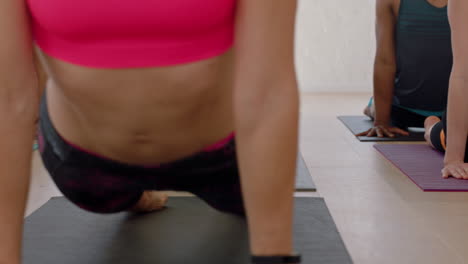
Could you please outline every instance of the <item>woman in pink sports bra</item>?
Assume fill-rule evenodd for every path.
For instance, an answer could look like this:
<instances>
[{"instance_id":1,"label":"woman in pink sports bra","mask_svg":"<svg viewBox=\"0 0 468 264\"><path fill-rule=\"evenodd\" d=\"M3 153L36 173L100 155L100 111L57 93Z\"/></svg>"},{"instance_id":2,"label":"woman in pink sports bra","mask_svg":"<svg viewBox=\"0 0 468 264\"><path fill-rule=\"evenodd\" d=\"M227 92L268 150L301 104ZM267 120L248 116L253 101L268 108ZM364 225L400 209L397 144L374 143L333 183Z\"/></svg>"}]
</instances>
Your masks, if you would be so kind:
<instances>
[{"instance_id":1,"label":"woman in pink sports bra","mask_svg":"<svg viewBox=\"0 0 468 264\"><path fill-rule=\"evenodd\" d=\"M223 212L246 216L250 231L251 251L257 261L270 261L274 263L299 263L299 258L293 255L292 238L292 212L298 128L298 95L293 56L296 1L268 0L156 0L139 3L129 1L59 0L0 0L0 90L0 124L2 151L0 170L0 263L20 263L22 224L31 166L31 145L34 135L36 115L40 116L38 138L42 159L57 186L70 201L83 209L98 213L112 213L122 211L150 211L162 209L168 198L159 191L172 190L192 192L213 207ZM32 54L36 47L49 78L44 96L40 96Z\"/></svg>"}]
</instances>

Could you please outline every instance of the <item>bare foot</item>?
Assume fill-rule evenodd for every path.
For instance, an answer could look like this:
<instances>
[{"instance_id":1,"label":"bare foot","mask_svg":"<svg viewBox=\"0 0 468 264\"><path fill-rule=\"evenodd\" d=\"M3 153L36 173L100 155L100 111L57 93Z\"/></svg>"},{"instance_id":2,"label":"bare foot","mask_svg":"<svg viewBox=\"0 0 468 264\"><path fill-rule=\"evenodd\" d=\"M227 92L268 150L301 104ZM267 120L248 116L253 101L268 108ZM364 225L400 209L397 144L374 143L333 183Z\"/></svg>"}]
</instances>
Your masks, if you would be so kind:
<instances>
[{"instance_id":1,"label":"bare foot","mask_svg":"<svg viewBox=\"0 0 468 264\"><path fill-rule=\"evenodd\" d=\"M364 115L365 115L371 118L372 119L374 119L374 115L375 109L374 111L372 106L370 107L371 106L366 106L363 111Z\"/></svg>"},{"instance_id":2,"label":"bare foot","mask_svg":"<svg viewBox=\"0 0 468 264\"><path fill-rule=\"evenodd\" d=\"M369 116L370 116L370 107L368 106L366 106L363 111L364 115Z\"/></svg>"},{"instance_id":3,"label":"bare foot","mask_svg":"<svg viewBox=\"0 0 468 264\"><path fill-rule=\"evenodd\" d=\"M424 123L425 130L425 134L424 136L426 140L426 141L432 145L432 143L430 139L431 132L434 125L441 121L440 118L439 118L435 116L430 116L428 117L427 117Z\"/></svg>"},{"instance_id":4,"label":"bare foot","mask_svg":"<svg viewBox=\"0 0 468 264\"><path fill-rule=\"evenodd\" d=\"M424 123L425 129L428 130L434 126L434 125L440 121L441 121L440 118L439 118L435 116L431 116L427 117Z\"/></svg>"},{"instance_id":5,"label":"bare foot","mask_svg":"<svg viewBox=\"0 0 468 264\"><path fill-rule=\"evenodd\" d=\"M130 211L137 212L150 212L163 209L168 199L168 195L163 192L157 191L144 191L140 199L130 210Z\"/></svg>"}]
</instances>

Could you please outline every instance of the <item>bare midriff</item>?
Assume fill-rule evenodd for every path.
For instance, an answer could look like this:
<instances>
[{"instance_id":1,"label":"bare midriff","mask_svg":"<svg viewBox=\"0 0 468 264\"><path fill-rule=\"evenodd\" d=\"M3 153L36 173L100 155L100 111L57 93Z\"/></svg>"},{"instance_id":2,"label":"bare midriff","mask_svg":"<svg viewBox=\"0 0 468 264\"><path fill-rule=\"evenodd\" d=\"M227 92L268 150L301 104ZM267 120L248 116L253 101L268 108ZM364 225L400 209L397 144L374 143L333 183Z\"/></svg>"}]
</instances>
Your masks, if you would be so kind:
<instances>
[{"instance_id":1,"label":"bare midriff","mask_svg":"<svg viewBox=\"0 0 468 264\"><path fill-rule=\"evenodd\" d=\"M74 65L40 53L49 77L47 85L47 97L49 113L54 127L64 139L82 148L117 161L139 165L157 164L173 161L197 152L226 137L234 131L232 102L233 92L233 51L228 51L222 55L204 60L175 66L147 68L111 69L90 68Z\"/></svg>"}]
</instances>

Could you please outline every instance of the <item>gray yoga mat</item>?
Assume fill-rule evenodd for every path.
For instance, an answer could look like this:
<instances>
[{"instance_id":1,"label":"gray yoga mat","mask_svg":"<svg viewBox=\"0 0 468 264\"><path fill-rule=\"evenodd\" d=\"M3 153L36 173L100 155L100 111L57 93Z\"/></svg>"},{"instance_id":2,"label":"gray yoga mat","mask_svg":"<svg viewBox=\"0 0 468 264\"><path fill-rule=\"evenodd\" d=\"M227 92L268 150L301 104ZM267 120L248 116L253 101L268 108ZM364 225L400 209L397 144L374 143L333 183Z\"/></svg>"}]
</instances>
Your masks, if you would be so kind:
<instances>
[{"instance_id":1,"label":"gray yoga mat","mask_svg":"<svg viewBox=\"0 0 468 264\"><path fill-rule=\"evenodd\" d=\"M441 170L443 169L443 161L444 155L427 145L419 144L407 144L402 145L390 144L378 144L373 146L387 159L391 162L413 181L420 188L425 191L468 192L468 181L451 178L446 179L442 178Z\"/></svg>"},{"instance_id":2,"label":"gray yoga mat","mask_svg":"<svg viewBox=\"0 0 468 264\"><path fill-rule=\"evenodd\" d=\"M338 116L338 119L355 135L368 130L373 127L373 121L369 117L365 116ZM389 141L395 141L393 142L404 141L425 141L424 136L424 132L423 128L409 128L410 136L397 136L394 138L383 137L385 138L360 136L356 138L363 142Z\"/></svg>"},{"instance_id":3,"label":"gray yoga mat","mask_svg":"<svg viewBox=\"0 0 468 264\"><path fill-rule=\"evenodd\" d=\"M301 154L299 154L297 160L296 181L296 185L295 187L296 191L316 191L316 187L309 172L309 171Z\"/></svg>"},{"instance_id":4,"label":"gray yoga mat","mask_svg":"<svg viewBox=\"0 0 468 264\"><path fill-rule=\"evenodd\" d=\"M170 197L167 208L160 212L141 215L133 215L125 213L106 215L93 214L82 210L73 205L64 198L53 198L26 219L23 238L23 264L127 264L131 263L148 264L249 264L248 239L245 222L242 218L227 214L219 213L197 198L191 197ZM303 264L342 264L353 263L322 198L304 198L295 199L295 239L296 249L303 254Z\"/></svg>"}]
</instances>

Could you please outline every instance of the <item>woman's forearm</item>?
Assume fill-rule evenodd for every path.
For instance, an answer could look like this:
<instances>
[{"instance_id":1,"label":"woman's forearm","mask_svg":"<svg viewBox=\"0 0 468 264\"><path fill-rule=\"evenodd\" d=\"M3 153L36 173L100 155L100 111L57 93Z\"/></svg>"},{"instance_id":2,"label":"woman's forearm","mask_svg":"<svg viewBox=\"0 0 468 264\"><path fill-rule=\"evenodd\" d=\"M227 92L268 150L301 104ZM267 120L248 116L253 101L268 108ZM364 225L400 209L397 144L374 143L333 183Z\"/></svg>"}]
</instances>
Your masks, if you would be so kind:
<instances>
[{"instance_id":1,"label":"woman's forearm","mask_svg":"<svg viewBox=\"0 0 468 264\"><path fill-rule=\"evenodd\" d=\"M376 62L374 66L374 91L375 115L374 119L376 124L382 125L389 125L391 118L391 107L393 99L395 72L395 66L391 65L387 65L377 62Z\"/></svg>"},{"instance_id":2,"label":"woman's forearm","mask_svg":"<svg viewBox=\"0 0 468 264\"><path fill-rule=\"evenodd\" d=\"M0 125L0 141L1 145L0 152L0 232L0 262L5 261L17 261L20 256L23 220L30 175L31 149L34 132L34 118L33 111L27 111L30 113L14 114L10 112L1 112L0 117L2 125Z\"/></svg>"},{"instance_id":3,"label":"woman's forearm","mask_svg":"<svg viewBox=\"0 0 468 264\"><path fill-rule=\"evenodd\" d=\"M251 247L253 254L261 255L292 254L293 200L297 151L299 101L296 81L287 81L282 83L276 83L262 89L255 87L243 87L245 92L238 92L235 104L237 143L239 162L243 192L250 232ZM247 92L259 90L264 92L256 93Z\"/></svg>"},{"instance_id":4,"label":"woman's forearm","mask_svg":"<svg viewBox=\"0 0 468 264\"><path fill-rule=\"evenodd\" d=\"M236 14L236 26L235 49L236 55L234 71L234 110L237 148L243 193L249 227L252 253L258 255L292 254L293 199L297 150L299 100L294 61L294 47L297 0L291 0L240 0L237 5Z\"/></svg>"},{"instance_id":5,"label":"woman's forearm","mask_svg":"<svg viewBox=\"0 0 468 264\"><path fill-rule=\"evenodd\" d=\"M0 165L0 234L0 262L5 261L15 261L19 260L21 249L21 244L23 221L27 192L29 186L32 138L32 133L26 134L26 128L10 128L6 132L3 126L0 130L2 147L0 151L1 160ZM33 130L31 124L29 131Z\"/></svg>"},{"instance_id":6,"label":"woman's forearm","mask_svg":"<svg viewBox=\"0 0 468 264\"><path fill-rule=\"evenodd\" d=\"M454 76L451 77L448 101L447 124L447 148L445 158L445 162L446 164L454 162L463 162L465 153L466 142L468 134L468 86L466 78Z\"/></svg>"},{"instance_id":7,"label":"woman's forearm","mask_svg":"<svg viewBox=\"0 0 468 264\"><path fill-rule=\"evenodd\" d=\"M32 152L31 148L34 136L36 115L38 111L38 98L37 81L31 64L26 67L12 67L3 63L0 67L0 166L0 262L13 263L19 263L24 213L26 202L27 192L29 185ZM12 76L20 76L23 78L12 78Z\"/></svg>"}]
</instances>

